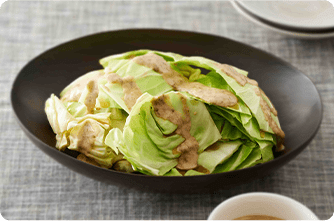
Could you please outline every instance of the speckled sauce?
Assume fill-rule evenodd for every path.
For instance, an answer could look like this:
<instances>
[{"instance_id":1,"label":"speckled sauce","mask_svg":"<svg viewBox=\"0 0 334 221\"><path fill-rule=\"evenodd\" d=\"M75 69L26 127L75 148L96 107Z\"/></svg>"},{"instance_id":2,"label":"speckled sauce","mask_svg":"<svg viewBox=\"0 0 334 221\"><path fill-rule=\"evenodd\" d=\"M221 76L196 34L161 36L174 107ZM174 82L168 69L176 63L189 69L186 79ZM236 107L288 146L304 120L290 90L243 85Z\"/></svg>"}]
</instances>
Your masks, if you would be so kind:
<instances>
[{"instance_id":1,"label":"speckled sauce","mask_svg":"<svg viewBox=\"0 0 334 221\"><path fill-rule=\"evenodd\" d=\"M89 113L93 113L93 109L95 108L96 102L96 98L98 97L99 91L98 86L96 82L97 81L90 80L87 85L88 93L86 98L84 102L87 108L87 112Z\"/></svg>"},{"instance_id":2,"label":"speckled sauce","mask_svg":"<svg viewBox=\"0 0 334 221\"><path fill-rule=\"evenodd\" d=\"M218 106L227 107L233 106L237 104L238 100L236 96L232 93L227 90L222 89L212 88L197 82L189 82L189 80L171 68L171 66L161 57L153 53L149 53L135 58L134 57L133 61L141 65L148 67L161 74L166 82L176 90L181 91L187 92L190 94L207 102Z\"/></svg>"},{"instance_id":3,"label":"speckled sauce","mask_svg":"<svg viewBox=\"0 0 334 221\"><path fill-rule=\"evenodd\" d=\"M232 66L225 64L223 64L215 63L216 66L226 74L230 77L231 77L236 80L237 83L242 86L246 85L246 83L253 84L251 85L257 86L259 86L258 85L257 81L254 80L249 78L246 76L237 72Z\"/></svg>"},{"instance_id":4,"label":"speckled sauce","mask_svg":"<svg viewBox=\"0 0 334 221\"><path fill-rule=\"evenodd\" d=\"M124 95L123 98L124 101L129 110L131 110L134 105L139 97L143 94L142 93L140 89L137 85L132 76L121 77L115 73L109 73L107 80L112 83L120 84L122 86Z\"/></svg>"},{"instance_id":5,"label":"speckled sauce","mask_svg":"<svg viewBox=\"0 0 334 221\"><path fill-rule=\"evenodd\" d=\"M95 131L93 126L90 120L86 120L83 125L78 132L77 136L78 142L79 152L84 153L82 154L88 155L91 148L94 144L97 135L96 132L98 131Z\"/></svg>"},{"instance_id":6,"label":"speckled sauce","mask_svg":"<svg viewBox=\"0 0 334 221\"><path fill-rule=\"evenodd\" d=\"M261 88L259 88L261 95L262 96L264 97L271 102L270 99L269 99ZM274 107L274 106L270 107L269 107L272 113L276 116L277 116L277 111Z\"/></svg>"},{"instance_id":7,"label":"speckled sauce","mask_svg":"<svg viewBox=\"0 0 334 221\"><path fill-rule=\"evenodd\" d=\"M259 96L260 100L260 105L263 112L266 120L269 124L270 127L276 135L280 137L282 139L278 139L280 140L284 139L285 135L285 134L282 130L277 124L272 117L271 114L272 113L276 116L277 116L277 112L275 108L274 107L270 107L267 102L266 102L262 96L266 96L263 91L259 88L255 88L254 90L257 96ZM279 149L282 144L281 142L280 142L279 141L277 145Z\"/></svg>"},{"instance_id":8,"label":"speckled sauce","mask_svg":"<svg viewBox=\"0 0 334 221\"><path fill-rule=\"evenodd\" d=\"M84 77L77 81L61 98L61 101L66 102L76 102L79 100L82 93L86 87L89 82L92 81L97 85L98 81L104 76L104 72L102 71L101 71L96 75L94 75L90 77Z\"/></svg>"},{"instance_id":9,"label":"speckled sauce","mask_svg":"<svg viewBox=\"0 0 334 221\"><path fill-rule=\"evenodd\" d=\"M152 104L156 115L161 118L168 120L178 126L175 133L180 135L186 140L176 147L174 153L182 153L178 159L178 163L176 168L180 170L186 170L195 169L198 165L197 166L198 154L198 149L199 145L197 140L190 134L191 124L191 120L188 106L186 103L186 98L181 94L179 95L183 105L183 109L184 117L177 111L169 105L168 106L168 101L169 97L167 95L163 95L156 97L152 100Z\"/></svg>"}]
</instances>

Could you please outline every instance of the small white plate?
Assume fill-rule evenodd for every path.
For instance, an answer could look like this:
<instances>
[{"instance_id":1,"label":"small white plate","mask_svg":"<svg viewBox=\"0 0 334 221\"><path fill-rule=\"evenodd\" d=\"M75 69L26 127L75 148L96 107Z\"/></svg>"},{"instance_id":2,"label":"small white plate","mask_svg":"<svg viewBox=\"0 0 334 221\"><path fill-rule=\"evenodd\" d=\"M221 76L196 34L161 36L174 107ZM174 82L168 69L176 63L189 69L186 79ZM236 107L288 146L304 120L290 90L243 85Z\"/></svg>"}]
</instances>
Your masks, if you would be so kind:
<instances>
[{"instance_id":1,"label":"small white plate","mask_svg":"<svg viewBox=\"0 0 334 221\"><path fill-rule=\"evenodd\" d=\"M238 195L224 201L215 208L212 212L208 218L208 220L233 220L244 216L255 215L262 215L271 216L285 220L318 220L318 218L312 211L302 204L295 200L285 196L277 194L272 193L258 192L252 192L254 193L249 193Z\"/></svg>"},{"instance_id":2,"label":"small white plate","mask_svg":"<svg viewBox=\"0 0 334 221\"><path fill-rule=\"evenodd\" d=\"M237 1L241 6L250 12L270 22L276 23L276 24L300 30L301 29L316 31L322 31L326 29L334 28L334 8L330 2L321 0L323 1Z\"/></svg>"},{"instance_id":3,"label":"small white plate","mask_svg":"<svg viewBox=\"0 0 334 221\"><path fill-rule=\"evenodd\" d=\"M235 1L231 1L231 3L236 10L245 17L249 20L261 26L280 33L286 35L292 36L297 38L312 39L318 39L325 38L334 37L334 31L330 32L316 32L318 31L310 32L305 32L293 31L273 26L263 21L258 19L252 15L247 11L239 6L237 2Z\"/></svg>"}]
</instances>

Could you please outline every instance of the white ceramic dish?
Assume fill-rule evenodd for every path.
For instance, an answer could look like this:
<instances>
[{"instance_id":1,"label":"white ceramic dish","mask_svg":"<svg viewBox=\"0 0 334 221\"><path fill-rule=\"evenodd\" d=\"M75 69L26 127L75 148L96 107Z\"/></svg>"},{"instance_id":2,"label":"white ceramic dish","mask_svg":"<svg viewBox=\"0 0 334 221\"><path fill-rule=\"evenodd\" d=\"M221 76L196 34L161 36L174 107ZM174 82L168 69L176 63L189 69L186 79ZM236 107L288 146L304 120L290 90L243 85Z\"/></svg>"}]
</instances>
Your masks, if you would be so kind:
<instances>
[{"instance_id":1,"label":"white ceramic dish","mask_svg":"<svg viewBox=\"0 0 334 221\"><path fill-rule=\"evenodd\" d=\"M249 193L238 195L226 200L220 204L213 210L208 219L209 220L233 220L240 217L251 215L264 215L271 216L286 220L318 220L318 218L312 211L302 204L295 200L285 196L277 194L272 193L258 192L252 192L254 193Z\"/></svg>"},{"instance_id":2,"label":"white ceramic dish","mask_svg":"<svg viewBox=\"0 0 334 221\"><path fill-rule=\"evenodd\" d=\"M244 9L240 7L236 1L231 1L231 3L236 10L245 17L249 20L261 26L280 33L286 35L292 36L296 38L309 39L320 39L325 38L334 37L334 31L330 32L301 32L288 30L280 28L270 25L266 23L262 20L260 20L253 16L248 12Z\"/></svg>"},{"instance_id":3,"label":"white ceramic dish","mask_svg":"<svg viewBox=\"0 0 334 221\"><path fill-rule=\"evenodd\" d=\"M318 31L334 28L334 8L330 2L326 1L237 1L244 8L250 12L255 14L261 18L274 23L284 26L297 29L302 29Z\"/></svg>"}]
</instances>

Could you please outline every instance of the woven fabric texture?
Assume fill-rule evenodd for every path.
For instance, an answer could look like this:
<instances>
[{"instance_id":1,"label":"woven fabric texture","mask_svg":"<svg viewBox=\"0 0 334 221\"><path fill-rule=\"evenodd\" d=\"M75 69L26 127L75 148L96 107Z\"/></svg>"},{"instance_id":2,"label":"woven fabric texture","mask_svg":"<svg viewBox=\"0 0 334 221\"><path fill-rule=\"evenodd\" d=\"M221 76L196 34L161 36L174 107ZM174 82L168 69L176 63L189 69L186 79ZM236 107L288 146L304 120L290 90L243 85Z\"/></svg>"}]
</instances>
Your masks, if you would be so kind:
<instances>
[{"instance_id":1,"label":"woven fabric texture","mask_svg":"<svg viewBox=\"0 0 334 221\"><path fill-rule=\"evenodd\" d=\"M247 20L236 11L229 2L211 1L130 1L126 2L118 1L8 1L3 4L0 10L0 166L0 212L5 219L101 219L207 219L211 211L222 201L237 194L258 191L278 193L296 199L311 209L321 219L329 219L334 213L334 64L334 38L315 40L304 40L282 35L261 27ZM43 153L30 142L18 125L14 117L10 102L10 94L11 86L20 69L33 58L48 49L64 42L93 33L128 28L159 28L194 31L222 36L242 42L271 53L295 66L312 80L321 94L324 109L322 125L314 139L304 151L293 160L279 170L264 178L238 186L227 191L219 191L213 194L200 193L184 195L153 193L145 193L104 184L78 174L61 165Z\"/></svg>"}]
</instances>

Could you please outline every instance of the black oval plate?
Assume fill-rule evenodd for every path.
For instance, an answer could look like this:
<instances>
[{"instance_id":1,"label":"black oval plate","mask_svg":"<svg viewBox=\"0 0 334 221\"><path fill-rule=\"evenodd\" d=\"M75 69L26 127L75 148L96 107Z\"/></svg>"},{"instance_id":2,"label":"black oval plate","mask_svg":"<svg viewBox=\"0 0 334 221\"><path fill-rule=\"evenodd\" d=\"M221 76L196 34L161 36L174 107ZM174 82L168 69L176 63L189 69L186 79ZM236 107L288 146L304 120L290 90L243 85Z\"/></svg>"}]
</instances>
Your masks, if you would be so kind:
<instances>
[{"instance_id":1,"label":"black oval plate","mask_svg":"<svg viewBox=\"0 0 334 221\"><path fill-rule=\"evenodd\" d=\"M124 187L139 189L145 191L176 192L181 193L214 191L220 189L226 189L264 176L281 167L299 154L309 143L318 131L322 118L322 103L316 88L310 79L289 64L267 53L244 44L232 40L217 36L192 32L156 29L134 29L130 30L122 30L100 33L80 38L60 45L45 52L28 63L19 73L12 87L11 96L12 107L23 130L35 145L60 163L77 172L97 180ZM187 177L160 177L137 174L128 174L96 167L82 162L65 153L58 151L55 147L55 135L49 125L44 109L45 102L52 92L58 95L61 90L76 78L90 71L103 68L99 65L99 59L110 55L138 49L148 49L173 52L188 56L203 56L222 63L230 64L249 71L249 77L258 81L260 86L272 101L277 110L282 128L286 134L285 146L287 150L272 161L246 169L218 174Z\"/></svg>"}]
</instances>

